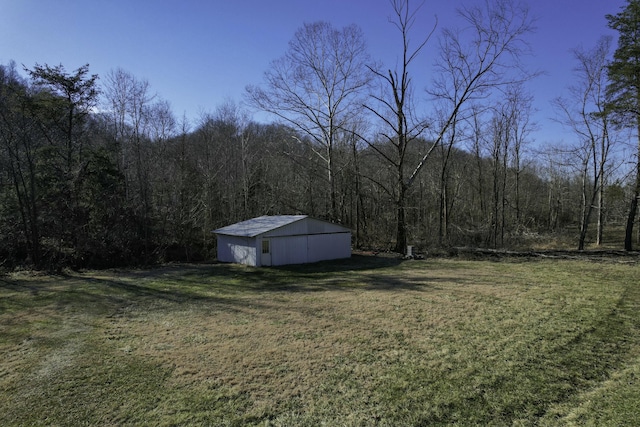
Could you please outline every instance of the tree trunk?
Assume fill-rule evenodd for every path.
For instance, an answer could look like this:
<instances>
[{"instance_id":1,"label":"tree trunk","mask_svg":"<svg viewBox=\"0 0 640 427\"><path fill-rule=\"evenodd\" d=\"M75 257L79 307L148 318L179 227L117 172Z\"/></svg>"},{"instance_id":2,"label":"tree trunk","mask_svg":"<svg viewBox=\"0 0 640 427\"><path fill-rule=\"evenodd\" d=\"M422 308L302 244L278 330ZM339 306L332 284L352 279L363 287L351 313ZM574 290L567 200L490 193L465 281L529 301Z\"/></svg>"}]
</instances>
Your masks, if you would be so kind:
<instances>
[{"instance_id":1,"label":"tree trunk","mask_svg":"<svg viewBox=\"0 0 640 427\"><path fill-rule=\"evenodd\" d=\"M586 160L583 162L582 177L581 212L580 225L580 235L579 239L578 250L583 250L586 237L590 214L591 207L587 205L587 172L588 164Z\"/></svg>"},{"instance_id":2,"label":"tree trunk","mask_svg":"<svg viewBox=\"0 0 640 427\"><path fill-rule=\"evenodd\" d=\"M443 173L441 178L440 189L440 197L439 220L439 246L443 248L448 239L448 222L447 224L448 216L448 198L447 183L445 174Z\"/></svg>"},{"instance_id":3,"label":"tree trunk","mask_svg":"<svg viewBox=\"0 0 640 427\"><path fill-rule=\"evenodd\" d=\"M598 215L597 220L596 243L597 246L601 246L603 238L603 233L604 197L604 187L605 183L604 172L604 147L602 147L601 157L599 165L598 173L599 173L597 180L598 180L597 189L597 207Z\"/></svg>"},{"instance_id":4,"label":"tree trunk","mask_svg":"<svg viewBox=\"0 0 640 427\"><path fill-rule=\"evenodd\" d=\"M578 249L580 251L584 250L585 242L588 229L588 224L589 224L592 211L592 207L590 205L583 213L582 222L581 226L579 242Z\"/></svg>"},{"instance_id":5,"label":"tree trunk","mask_svg":"<svg viewBox=\"0 0 640 427\"><path fill-rule=\"evenodd\" d=\"M634 195L631 201L629 212L627 220L624 246L625 244L625 250L629 251L633 250L633 225L634 225L638 202L638 197L640 196L639 185L640 185L636 179L636 187L634 191Z\"/></svg>"},{"instance_id":6,"label":"tree trunk","mask_svg":"<svg viewBox=\"0 0 640 427\"><path fill-rule=\"evenodd\" d=\"M363 198L360 183L360 167L358 157L358 151L355 141L352 144L352 151L354 164L355 180L355 195L356 199L355 204L355 219L354 223L355 227L354 247L359 248L361 243L361 216L364 222L363 209Z\"/></svg>"},{"instance_id":7,"label":"tree trunk","mask_svg":"<svg viewBox=\"0 0 640 427\"><path fill-rule=\"evenodd\" d=\"M636 175L633 196L631 202L626 226L624 246L626 251L630 251L633 250L633 228L638 204L638 200L640 196L640 119L637 126L638 128L638 157L636 161Z\"/></svg>"},{"instance_id":8,"label":"tree trunk","mask_svg":"<svg viewBox=\"0 0 640 427\"><path fill-rule=\"evenodd\" d=\"M397 214L397 234L395 251L399 253L405 253L407 244L406 219L406 211L405 207L406 203L406 193L407 187L403 180L402 173L400 173L398 185Z\"/></svg>"}]
</instances>

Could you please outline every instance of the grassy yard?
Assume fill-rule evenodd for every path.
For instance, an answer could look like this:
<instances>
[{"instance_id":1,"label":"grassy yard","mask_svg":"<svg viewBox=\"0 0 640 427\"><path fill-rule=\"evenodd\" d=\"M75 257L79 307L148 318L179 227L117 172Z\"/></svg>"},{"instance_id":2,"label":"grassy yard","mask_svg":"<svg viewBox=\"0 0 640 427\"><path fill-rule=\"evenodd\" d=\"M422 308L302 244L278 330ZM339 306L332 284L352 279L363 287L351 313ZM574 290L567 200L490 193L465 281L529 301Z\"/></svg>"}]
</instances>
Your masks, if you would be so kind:
<instances>
[{"instance_id":1,"label":"grassy yard","mask_svg":"<svg viewBox=\"0 0 640 427\"><path fill-rule=\"evenodd\" d=\"M503 425L525 426L640 425L640 265L570 260L508 261L499 262L434 259L401 262L393 259L356 257L346 261L288 268L257 269L231 265L167 266L159 269L73 273L59 277L22 273L0 278L0 425L155 425L366 426Z\"/></svg>"}]
</instances>

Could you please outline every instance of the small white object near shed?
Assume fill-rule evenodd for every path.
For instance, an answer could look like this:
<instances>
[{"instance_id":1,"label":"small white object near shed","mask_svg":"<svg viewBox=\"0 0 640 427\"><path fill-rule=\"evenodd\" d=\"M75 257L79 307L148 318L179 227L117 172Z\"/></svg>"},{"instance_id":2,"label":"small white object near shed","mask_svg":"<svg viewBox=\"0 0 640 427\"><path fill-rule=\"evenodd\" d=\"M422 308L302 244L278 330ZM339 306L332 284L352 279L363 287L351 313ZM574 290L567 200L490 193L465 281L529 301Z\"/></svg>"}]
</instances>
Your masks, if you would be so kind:
<instances>
[{"instance_id":1,"label":"small white object near shed","mask_svg":"<svg viewBox=\"0 0 640 427\"><path fill-rule=\"evenodd\" d=\"M244 221L214 230L217 237L217 261L246 264L252 266L275 266L293 264L310 263L325 260L347 258L351 257L351 229L326 221L311 218L306 215L282 215L278 216L262 216Z\"/></svg>"}]
</instances>

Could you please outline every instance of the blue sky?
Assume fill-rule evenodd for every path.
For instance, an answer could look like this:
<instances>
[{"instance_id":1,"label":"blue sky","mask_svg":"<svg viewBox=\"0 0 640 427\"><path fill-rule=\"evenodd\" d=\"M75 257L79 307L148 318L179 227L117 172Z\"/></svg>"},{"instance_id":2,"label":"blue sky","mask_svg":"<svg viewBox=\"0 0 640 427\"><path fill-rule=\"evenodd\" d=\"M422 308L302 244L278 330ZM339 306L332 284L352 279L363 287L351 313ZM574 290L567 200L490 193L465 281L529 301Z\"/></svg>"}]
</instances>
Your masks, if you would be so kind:
<instances>
[{"instance_id":1,"label":"blue sky","mask_svg":"<svg viewBox=\"0 0 640 427\"><path fill-rule=\"evenodd\" d=\"M387 67L393 66L399 52L398 32L388 21L391 11L387 0L36 0L0 0L0 63L6 64L11 60L31 68L35 63L52 65L63 64L69 72L89 62L91 72L101 75L119 67L150 83L152 90L170 103L177 117L184 115L194 122L201 111L212 111L228 99L241 102L246 85L260 84L270 61L282 55L294 33L303 23L324 20L337 27L355 23L363 29L372 56L383 61ZM537 143L565 141L572 137L553 122L550 101L565 92L572 79L573 58L570 50L579 46L590 49L603 34L616 35L607 28L604 14L616 14L626 2L621 0L528 0L531 12L537 19L537 31L529 38L535 55L527 60L531 66L547 73L530 84L529 89L535 96L536 118L541 130L534 135ZM440 28L456 25L455 8L485 0L426 0L419 14L414 37L431 28L437 14ZM435 39L413 70L417 93L429 84L429 69L434 59Z\"/></svg>"}]
</instances>

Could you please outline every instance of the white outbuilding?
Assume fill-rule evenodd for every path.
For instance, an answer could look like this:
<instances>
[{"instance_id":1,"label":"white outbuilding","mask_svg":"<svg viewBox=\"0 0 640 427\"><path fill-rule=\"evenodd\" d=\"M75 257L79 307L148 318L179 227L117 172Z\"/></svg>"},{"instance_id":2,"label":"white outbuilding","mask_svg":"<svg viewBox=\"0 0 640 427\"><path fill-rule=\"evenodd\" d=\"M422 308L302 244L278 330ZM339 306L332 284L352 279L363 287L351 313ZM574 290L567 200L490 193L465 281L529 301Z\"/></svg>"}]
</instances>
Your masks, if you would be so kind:
<instances>
[{"instance_id":1,"label":"white outbuilding","mask_svg":"<svg viewBox=\"0 0 640 427\"><path fill-rule=\"evenodd\" d=\"M217 237L217 257L218 261L244 264L254 266L275 266L293 264L310 263L325 260L347 258L351 257L351 229L326 221L311 218L306 215L280 215L278 216L262 216L244 221L214 230Z\"/></svg>"}]
</instances>

